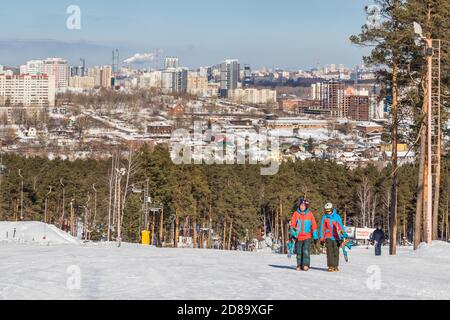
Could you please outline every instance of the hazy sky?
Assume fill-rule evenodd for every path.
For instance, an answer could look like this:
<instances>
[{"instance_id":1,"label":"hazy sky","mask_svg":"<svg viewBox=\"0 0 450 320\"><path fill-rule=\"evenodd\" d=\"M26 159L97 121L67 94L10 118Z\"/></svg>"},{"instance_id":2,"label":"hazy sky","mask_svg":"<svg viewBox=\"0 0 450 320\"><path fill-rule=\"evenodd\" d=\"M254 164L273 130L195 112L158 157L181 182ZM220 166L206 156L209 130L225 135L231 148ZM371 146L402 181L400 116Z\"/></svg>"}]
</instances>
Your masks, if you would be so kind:
<instances>
[{"instance_id":1,"label":"hazy sky","mask_svg":"<svg viewBox=\"0 0 450 320\"><path fill-rule=\"evenodd\" d=\"M86 58L88 64L111 64L111 49L119 48L123 60L137 53L151 52L158 48L164 51L163 55L178 55L183 65L189 67L215 64L226 58L236 58L255 67L306 68L333 63L351 66L361 63L363 54L368 50L353 46L348 39L353 34L359 33L361 26L366 22L365 5L372 4L371 0L181 0L69 0L41 0L37 1L23 0L1 0L0 21L0 65L18 65L29 59L51 56L63 56L76 65L80 57ZM66 12L68 5L78 5L81 9L81 30L70 30L66 28L66 21L69 16Z\"/></svg>"}]
</instances>

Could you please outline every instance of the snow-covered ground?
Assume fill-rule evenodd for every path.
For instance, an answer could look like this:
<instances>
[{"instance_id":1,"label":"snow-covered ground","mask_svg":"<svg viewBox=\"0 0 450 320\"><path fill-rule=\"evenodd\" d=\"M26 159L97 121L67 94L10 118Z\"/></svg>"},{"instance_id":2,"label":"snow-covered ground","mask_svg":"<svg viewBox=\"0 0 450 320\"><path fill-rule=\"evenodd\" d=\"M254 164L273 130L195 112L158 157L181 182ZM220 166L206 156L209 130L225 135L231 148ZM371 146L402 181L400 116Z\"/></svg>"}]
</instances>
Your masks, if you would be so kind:
<instances>
[{"instance_id":1,"label":"snow-covered ground","mask_svg":"<svg viewBox=\"0 0 450 320\"><path fill-rule=\"evenodd\" d=\"M36 244L44 245L59 244L79 244L79 240L71 236L67 233L52 225L41 223L43 222L0 222L0 244L9 243Z\"/></svg>"},{"instance_id":2,"label":"snow-covered ground","mask_svg":"<svg viewBox=\"0 0 450 320\"><path fill-rule=\"evenodd\" d=\"M285 256L268 253L256 253L184 249L161 249L124 243L119 249L114 243L100 244L78 244L72 239L52 242L44 241L4 241L5 223L0 223L0 287L0 299L232 299L300 299L322 300L327 299L450 299L450 243L436 242L430 247L424 246L414 253L410 248L399 248L399 254L394 257L387 256L385 247L383 257L375 257L372 249L354 248L350 253L350 263L342 262L341 273L326 273L326 256L312 256L312 270L308 272L295 272L295 257L290 260ZM35 239L42 238L39 230L28 227ZM21 230L25 236L27 230Z\"/></svg>"}]
</instances>

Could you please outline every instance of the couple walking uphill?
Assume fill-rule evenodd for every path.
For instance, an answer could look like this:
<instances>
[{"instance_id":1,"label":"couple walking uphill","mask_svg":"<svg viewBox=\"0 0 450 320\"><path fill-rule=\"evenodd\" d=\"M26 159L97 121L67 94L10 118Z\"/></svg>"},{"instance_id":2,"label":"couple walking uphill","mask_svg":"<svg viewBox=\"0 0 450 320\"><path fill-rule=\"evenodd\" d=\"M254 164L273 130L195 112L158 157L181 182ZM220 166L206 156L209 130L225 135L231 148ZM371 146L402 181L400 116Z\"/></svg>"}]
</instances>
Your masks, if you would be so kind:
<instances>
[{"instance_id":1,"label":"couple walking uphill","mask_svg":"<svg viewBox=\"0 0 450 320\"><path fill-rule=\"evenodd\" d=\"M309 208L309 202L302 198L298 201L296 210L293 214L290 225L290 239L295 241L294 251L297 256L297 271L308 271L310 268L310 254L312 241L320 241L321 245L326 245L328 270L330 272L335 272L339 271L339 250L342 242L347 238L341 218L331 203L326 203L324 212L319 229L313 214Z\"/></svg>"}]
</instances>

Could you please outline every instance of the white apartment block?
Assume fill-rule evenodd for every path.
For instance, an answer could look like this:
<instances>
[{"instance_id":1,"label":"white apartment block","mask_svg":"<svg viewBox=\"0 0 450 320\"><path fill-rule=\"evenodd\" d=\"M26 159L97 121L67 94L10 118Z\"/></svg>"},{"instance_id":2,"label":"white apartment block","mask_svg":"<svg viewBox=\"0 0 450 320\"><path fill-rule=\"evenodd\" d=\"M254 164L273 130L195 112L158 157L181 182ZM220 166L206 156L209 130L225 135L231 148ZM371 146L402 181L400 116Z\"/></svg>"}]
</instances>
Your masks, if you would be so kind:
<instances>
[{"instance_id":1,"label":"white apartment block","mask_svg":"<svg viewBox=\"0 0 450 320\"><path fill-rule=\"evenodd\" d=\"M78 76L73 76L75 77L70 77L69 82L69 86L70 88L87 89L93 89L95 86L95 78L93 77L87 77L89 76L84 77Z\"/></svg>"},{"instance_id":2,"label":"white apartment block","mask_svg":"<svg viewBox=\"0 0 450 320\"><path fill-rule=\"evenodd\" d=\"M179 68L180 66L179 58L177 57L166 57L165 60L165 69L175 68Z\"/></svg>"},{"instance_id":3,"label":"white apartment block","mask_svg":"<svg viewBox=\"0 0 450 320\"><path fill-rule=\"evenodd\" d=\"M321 100L322 98L322 83L311 84L311 99L316 100Z\"/></svg>"},{"instance_id":4,"label":"white apartment block","mask_svg":"<svg viewBox=\"0 0 450 320\"><path fill-rule=\"evenodd\" d=\"M247 88L248 89L236 89L231 91L230 98L232 101L243 103L252 104L262 104L275 103L277 100L277 93L275 90Z\"/></svg>"},{"instance_id":5,"label":"white apartment block","mask_svg":"<svg viewBox=\"0 0 450 320\"><path fill-rule=\"evenodd\" d=\"M40 75L44 73L43 70L45 69L43 68L44 64L43 60L31 60L26 63L26 65L24 65L20 66L20 74Z\"/></svg>"},{"instance_id":6,"label":"white apartment block","mask_svg":"<svg viewBox=\"0 0 450 320\"><path fill-rule=\"evenodd\" d=\"M32 75L46 75L53 76L55 83L56 89L64 89L68 87L69 81L69 67L67 61L60 58L49 58L44 60L33 60L29 61L24 65L20 66L20 74L25 75L27 74Z\"/></svg>"},{"instance_id":7,"label":"white apartment block","mask_svg":"<svg viewBox=\"0 0 450 320\"><path fill-rule=\"evenodd\" d=\"M35 106L39 107L48 106L55 106L55 94L56 96L55 80L53 76L41 75L12 75L0 74L0 105L22 105L26 107Z\"/></svg>"},{"instance_id":8,"label":"white apartment block","mask_svg":"<svg viewBox=\"0 0 450 320\"><path fill-rule=\"evenodd\" d=\"M162 72L160 71L153 71L142 74L139 78L139 87L142 88L161 88L162 86Z\"/></svg>"},{"instance_id":9,"label":"white apartment block","mask_svg":"<svg viewBox=\"0 0 450 320\"><path fill-rule=\"evenodd\" d=\"M162 72L162 88L163 92L168 93L187 93L188 69L186 68L170 68Z\"/></svg>"}]
</instances>

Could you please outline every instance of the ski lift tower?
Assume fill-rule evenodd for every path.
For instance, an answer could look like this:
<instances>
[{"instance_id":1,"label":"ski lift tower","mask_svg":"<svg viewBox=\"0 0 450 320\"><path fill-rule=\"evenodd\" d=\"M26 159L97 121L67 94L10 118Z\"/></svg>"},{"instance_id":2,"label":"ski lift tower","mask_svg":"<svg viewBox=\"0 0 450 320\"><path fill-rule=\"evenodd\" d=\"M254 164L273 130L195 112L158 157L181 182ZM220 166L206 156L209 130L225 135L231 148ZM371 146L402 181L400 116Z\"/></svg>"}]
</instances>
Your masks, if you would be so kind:
<instances>
[{"instance_id":1,"label":"ski lift tower","mask_svg":"<svg viewBox=\"0 0 450 320\"><path fill-rule=\"evenodd\" d=\"M426 127L427 139L426 143L427 147L425 168L424 173L424 205L423 210L425 214L424 228L425 234L425 240L428 244L432 243L433 238L437 238L437 234L433 234L433 228L438 222L438 216L440 191L440 183L442 135L441 120L441 40L423 36L422 28L418 23L414 22L414 30L416 34L425 44L425 53L427 61L427 72L426 109L427 123Z\"/></svg>"}]
</instances>

